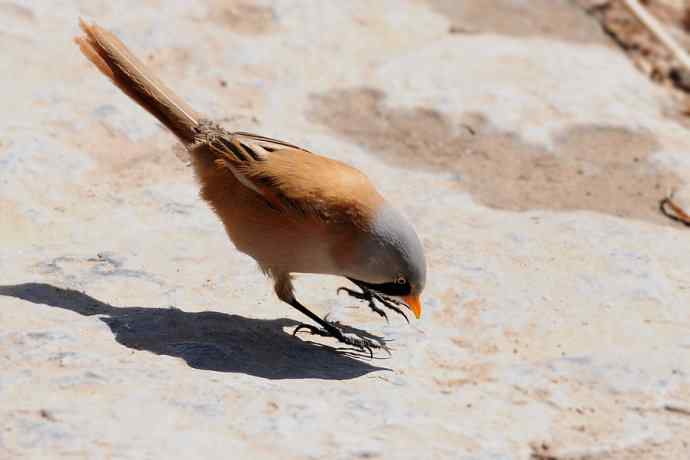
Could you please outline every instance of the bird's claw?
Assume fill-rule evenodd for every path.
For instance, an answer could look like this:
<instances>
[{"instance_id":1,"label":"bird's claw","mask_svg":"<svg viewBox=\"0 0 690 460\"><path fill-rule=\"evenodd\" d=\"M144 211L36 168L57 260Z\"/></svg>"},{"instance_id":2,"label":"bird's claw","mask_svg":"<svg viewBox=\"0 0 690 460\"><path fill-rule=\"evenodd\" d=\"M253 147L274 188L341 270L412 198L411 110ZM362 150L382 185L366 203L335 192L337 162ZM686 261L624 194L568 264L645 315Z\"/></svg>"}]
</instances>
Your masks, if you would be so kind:
<instances>
[{"instance_id":1,"label":"bird's claw","mask_svg":"<svg viewBox=\"0 0 690 460\"><path fill-rule=\"evenodd\" d=\"M360 300L367 301L370 309L384 318L389 322L386 312L375 304L375 301L377 301L387 308L394 311L404 317L409 325L409 319L405 313L398 306L407 306L404 302L382 295L370 290L362 288L363 292L358 292L346 287L339 287L336 292L338 294L342 290L352 297Z\"/></svg>"},{"instance_id":2,"label":"bird's claw","mask_svg":"<svg viewBox=\"0 0 690 460\"><path fill-rule=\"evenodd\" d=\"M373 298L370 293L366 292L361 293L346 287L339 287L336 292L337 295L339 295L340 291L344 291L350 296L359 300L367 301L370 309L376 313L384 318L389 324L389 320L386 312L375 305Z\"/></svg>"},{"instance_id":3,"label":"bird's claw","mask_svg":"<svg viewBox=\"0 0 690 460\"><path fill-rule=\"evenodd\" d=\"M339 295L341 291L347 292L346 293L350 296L356 298L360 300L367 300L370 298L365 294L367 293L361 293L349 288L342 286L337 289L336 294Z\"/></svg>"},{"instance_id":4,"label":"bird's claw","mask_svg":"<svg viewBox=\"0 0 690 460\"><path fill-rule=\"evenodd\" d=\"M294 337L300 330L306 330L311 334L326 337L332 337L344 344L357 348L362 351L368 351L372 359L373 357L373 349L379 349L384 350L390 354L390 351L385 344L375 342L366 338L349 335L345 335L342 331L329 322L333 330L329 330L308 324L301 323L297 326L293 333Z\"/></svg>"},{"instance_id":5,"label":"bird's claw","mask_svg":"<svg viewBox=\"0 0 690 460\"><path fill-rule=\"evenodd\" d=\"M388 323L390 322L386 312L383 310L377 307L373 301L374 300L369 300L368 303L369 308L376 313L383 317L386 321Z\"/></svg>"},{"instance_id":6,"label":"bird's claw","mask_svg":"<svg viewBox=\"0 0 690 460\"><path fill-rule=\"evenodd\" d=\"M328 337L332 335L324 329L305 323L300 323L295 329L291 335L296 336L302 329L306 329L310 334Z\"/></svg>"},{"instance_id":7,"label":"bird's claw","mask_svg":"<svg viewBox=\"0 0 690 460\"><path fill-rule=\"evenodd\" d=\"M380 295L378 294L374 294L374 297L380 302L388 308L394 311L403 316L407 323L410 323L409 319L403 310L397 307L402 306L408 307L405 303L389 297Z\"/></svg>"}]
</instances>

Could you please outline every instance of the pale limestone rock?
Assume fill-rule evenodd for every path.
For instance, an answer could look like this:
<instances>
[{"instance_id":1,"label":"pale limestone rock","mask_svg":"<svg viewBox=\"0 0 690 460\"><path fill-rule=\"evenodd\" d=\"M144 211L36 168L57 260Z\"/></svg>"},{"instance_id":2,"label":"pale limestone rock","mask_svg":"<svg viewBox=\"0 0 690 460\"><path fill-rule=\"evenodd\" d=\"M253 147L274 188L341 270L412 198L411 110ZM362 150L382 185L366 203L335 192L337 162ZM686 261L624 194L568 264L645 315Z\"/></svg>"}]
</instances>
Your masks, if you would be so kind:
<instances>
[{"instance_id":1,"label":"pale limestone rock","mask_svg":"<svg viewBox=\"0 0 690 460\"><path fill-rule=\"evenodd\" d=\"M421 115L433 130L447 122L459 137L465 113L479 113L477 137L497 135L491 149L471 143L476 155L515 155L518 143L541 149L547 180L550 162L569 161L586 139L571 138L567 155L553 139L575 125L610 126L652 137L650 158L640 158L635 174L662 171L682 186L690 179L683 152L690 152L690 135L680 123L663 115L673 100L641 75L611 44L569 42L552 36L510 36L496 29L449 35L449 19L424 1L341 2L279 0L257 2L96 2L14 2L0 4L2 132L0 156L0 458L248 458L677 459L690 457L690 362L690 232L655 215L657 202L628 197L651 211L635 219L622 216L560 206L518 212L491 206L491 195L473 196L472 181L487 180L502 188L500 169L478 173L450 155L445 167L428 168L423 161L443 146L443 138L415 161L395 162L394 139L378 139L386 154L318 117L318 96L346 89L373 88L386 95L379 116L406 142ZM196 107L236 128L283 138L362 168L414 222L427 249L430 266L424 316L409 325L394 317L390 324L335 292L342 279L302 276L296 285L305 303L322 314L394 340L391 359L367 360L336 354L289 333L302 316L277 300L252 260L231 248L217 219L198 197L191 170L175 156L173 138L98 74L71 43L81 13L114 30ZM606 174L611 164L588 157L582 175ZM353 120L359 115L354 109L337 120ZM458 148L457 157L474 154Z\"/></svg>"}]
</instances>

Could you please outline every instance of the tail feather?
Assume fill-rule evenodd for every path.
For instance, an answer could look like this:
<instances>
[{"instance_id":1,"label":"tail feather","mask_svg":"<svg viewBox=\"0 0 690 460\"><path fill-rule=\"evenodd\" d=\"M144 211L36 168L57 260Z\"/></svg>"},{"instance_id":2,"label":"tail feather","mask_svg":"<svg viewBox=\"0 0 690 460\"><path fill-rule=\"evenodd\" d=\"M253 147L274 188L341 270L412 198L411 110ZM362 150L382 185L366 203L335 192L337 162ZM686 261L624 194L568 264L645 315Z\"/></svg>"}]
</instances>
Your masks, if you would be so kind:
<instances>
[{"instance_id":1,"label":"tail feather","mask_svg":"<svg viewBox=\"0 0 690 460\"><path fill-rule=\"evenodd\" d=\"M199 126L200 116L196 113L159 80L120 40L107 30L102 28L95 24L89 24L80 19L80 26L86 36L75 37L75 41L79 46L83 54L105 75L126 94L154 116L177 136L185 144L193 143L196 132L195 128Z\"/></svg>"}]
</instances>

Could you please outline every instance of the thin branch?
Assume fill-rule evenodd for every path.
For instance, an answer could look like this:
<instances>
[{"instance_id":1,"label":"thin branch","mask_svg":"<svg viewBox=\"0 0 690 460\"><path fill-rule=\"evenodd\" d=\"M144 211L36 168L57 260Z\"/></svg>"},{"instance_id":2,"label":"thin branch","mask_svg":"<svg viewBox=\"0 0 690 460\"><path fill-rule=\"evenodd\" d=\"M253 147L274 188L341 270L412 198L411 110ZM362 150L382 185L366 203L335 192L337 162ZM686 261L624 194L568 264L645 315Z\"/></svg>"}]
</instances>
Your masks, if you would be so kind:
<instances>
[{"instance_id":1,"label":"thin branch","mask_svg":"<svg viewBox=\"0 0 690 460\"><path fill-rule=\"evenodd\" d=\"M637 19L663 44L669 49L674 56L685 69L690 73L690 57L684 48L679 45L663 27L661 23L642 6L638 0L622 0L622 2Z\"/></svg>"}]
</instances>

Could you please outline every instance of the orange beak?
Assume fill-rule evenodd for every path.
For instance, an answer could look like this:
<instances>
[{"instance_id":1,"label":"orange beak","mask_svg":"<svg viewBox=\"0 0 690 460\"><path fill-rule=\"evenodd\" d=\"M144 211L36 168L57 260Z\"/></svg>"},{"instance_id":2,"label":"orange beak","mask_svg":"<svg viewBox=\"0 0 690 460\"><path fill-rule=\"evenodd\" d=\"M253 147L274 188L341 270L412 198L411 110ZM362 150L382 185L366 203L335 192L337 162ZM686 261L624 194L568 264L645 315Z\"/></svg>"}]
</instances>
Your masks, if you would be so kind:
<instances>
[{"instance_id":1,"label":"orange beak","mask_svg":"<svg viewBox=\"0 0 690 460\"><path fill-rule=\"evenodd\" d=\"M408 305L410 309L418 320L421 316L422 307L421 301L418 295L411 295L402 297L404 302Z\"/></svg>"}]
</instances>

